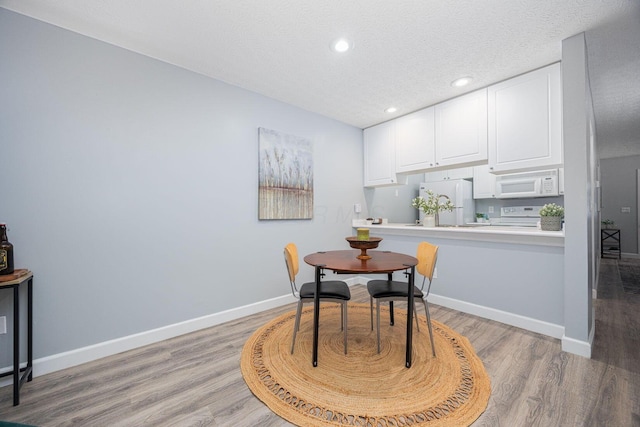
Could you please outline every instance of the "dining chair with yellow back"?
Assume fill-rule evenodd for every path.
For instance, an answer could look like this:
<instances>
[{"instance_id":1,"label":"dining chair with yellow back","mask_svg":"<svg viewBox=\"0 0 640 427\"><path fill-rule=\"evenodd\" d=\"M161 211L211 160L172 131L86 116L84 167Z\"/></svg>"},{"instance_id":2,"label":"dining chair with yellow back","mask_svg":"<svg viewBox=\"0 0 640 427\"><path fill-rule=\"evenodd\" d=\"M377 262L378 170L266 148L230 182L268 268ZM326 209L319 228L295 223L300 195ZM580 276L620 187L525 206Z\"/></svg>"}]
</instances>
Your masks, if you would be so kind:
<instances>
[{"instance_id":1,"label":"dining chair with yellow back","mask_svg":"<svg viewBox=\"0 0 640 427\"><path fill-rule=\"evenodd\" d=\"M430 315L427 298L429 294L437 259L438 247L427 242L422 242L418 245L416 258L418 259L418 263L416 267L417 272L424 277L420 287L414 285L414 298L418 299L422 300L425 310L433 355L436 356L433 337ZM408 282L393 281L390 274L388 280L370 280L367 284L367 288L370 295L371 325L373 330L373 301L376 300L376 312L377 338L378 354L380 351L380 302L406 301L408 297ZM414 300L414 313L416 313L415 307L415 299ZM418 318L416 314L416 324L418 324ZM428 283L426 290L424 285ZM408 272L403 273L408 276Z\"/></svg>"},{"instance_id":2,"label":"dining chair with yellow back","mask_svg":"<svg viewBox=\"0 0 640 427\"><path fill-rule=\"evenodd\" d=\"M296 335L299 329L301 313L302 307L304 303L313 303L316 286L316 282L307 282L298 287L295 280L299 270L299 261L297 248L294 243L290 243L285 246L284 255L291 287L292 294L298 299L291 349L292 355L294 351ZM342 304L341 315L341 327L344 332L344 352L347 353L347 303L351 298L349 287L344 281L320 281L320 287L319 298L321 302L330 302Z\"/></svg>"}]
</instances>

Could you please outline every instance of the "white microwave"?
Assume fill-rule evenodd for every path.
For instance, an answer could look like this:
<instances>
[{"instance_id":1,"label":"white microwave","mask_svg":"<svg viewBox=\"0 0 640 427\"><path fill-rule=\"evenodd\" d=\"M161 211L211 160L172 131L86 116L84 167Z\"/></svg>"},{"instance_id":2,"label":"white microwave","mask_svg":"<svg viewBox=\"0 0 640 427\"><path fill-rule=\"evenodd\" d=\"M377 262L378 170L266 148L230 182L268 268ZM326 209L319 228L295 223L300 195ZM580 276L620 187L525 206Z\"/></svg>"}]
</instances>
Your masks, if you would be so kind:
<instances>
[{"instance_id":1,"label":"white microwave","mask_svg":"<svg viewBox=\"0 0 640 427\"><path fill-rule=\"evenodd\" d=\"M558 183L558 169L503 175L496 176L496 198L527 198L559 196Z\"/></svg>"}]
</instances>

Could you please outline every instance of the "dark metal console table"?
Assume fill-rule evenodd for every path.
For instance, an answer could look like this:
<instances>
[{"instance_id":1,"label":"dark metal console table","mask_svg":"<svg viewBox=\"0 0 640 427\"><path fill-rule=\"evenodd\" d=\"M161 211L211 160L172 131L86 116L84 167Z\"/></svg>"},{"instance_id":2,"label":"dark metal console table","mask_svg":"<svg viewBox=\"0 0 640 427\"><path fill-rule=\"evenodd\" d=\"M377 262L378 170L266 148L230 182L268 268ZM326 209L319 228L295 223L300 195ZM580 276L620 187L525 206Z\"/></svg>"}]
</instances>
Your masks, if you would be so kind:
<instances>
[{"instance_id":1,"label":"dark metal console table","mask_svg":"<svg viewBox=\"0 0 640 427\"><path fill-rule=\"evenodd\" d=\"M23 269L19 270L15 270L12 275L0 276L0 290L13 288L13 370L0 374L0 377L13 375L13 405L16 406L20 403L19 391L24 382L28 382L32 381L33 371L33 296L33 273L28 270ZM20 306L19 295L20 287L23 283L27 283L27 364L25 368L20 369Z\"/></svg>"}]
</instances>

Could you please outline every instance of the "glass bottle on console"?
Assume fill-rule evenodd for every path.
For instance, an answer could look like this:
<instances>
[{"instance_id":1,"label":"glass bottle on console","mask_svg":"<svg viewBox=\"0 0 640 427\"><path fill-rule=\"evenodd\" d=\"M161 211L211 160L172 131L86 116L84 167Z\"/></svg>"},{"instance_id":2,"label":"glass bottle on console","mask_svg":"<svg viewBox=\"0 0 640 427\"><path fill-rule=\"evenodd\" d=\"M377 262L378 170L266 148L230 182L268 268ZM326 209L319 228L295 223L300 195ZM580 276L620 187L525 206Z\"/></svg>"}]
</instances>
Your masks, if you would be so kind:
<instances>
[{"instance_id":1,"label":"glass bottle on console","mask_svg":"<svg viewBox=\"0 0 640 427\"><path fill-rule=\"evenodd\" d=\"M8 240L6 230L6 224L0 224L0 275L6 275L14 273L13 246Z\"/></svg>"}]
</instances>

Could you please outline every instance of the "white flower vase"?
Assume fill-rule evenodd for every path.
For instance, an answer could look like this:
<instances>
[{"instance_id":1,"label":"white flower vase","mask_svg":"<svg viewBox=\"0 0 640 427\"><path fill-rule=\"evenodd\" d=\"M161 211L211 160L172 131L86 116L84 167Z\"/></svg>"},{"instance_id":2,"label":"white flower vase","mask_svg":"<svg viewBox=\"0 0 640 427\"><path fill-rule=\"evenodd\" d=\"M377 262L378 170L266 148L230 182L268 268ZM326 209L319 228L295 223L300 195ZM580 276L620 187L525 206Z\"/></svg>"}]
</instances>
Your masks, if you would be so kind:
<instances>
[{"instance_id":1,"label":"white flower vase","mask_svg":"<svg viewBox=\"0 0 640 427\"><path fill-rule=\"evenodd\" d=\"M423 225L426 227L436 227L436 222L435 215L425 215L424 219L423 220Z\"/></svg>"}]
</instances>

